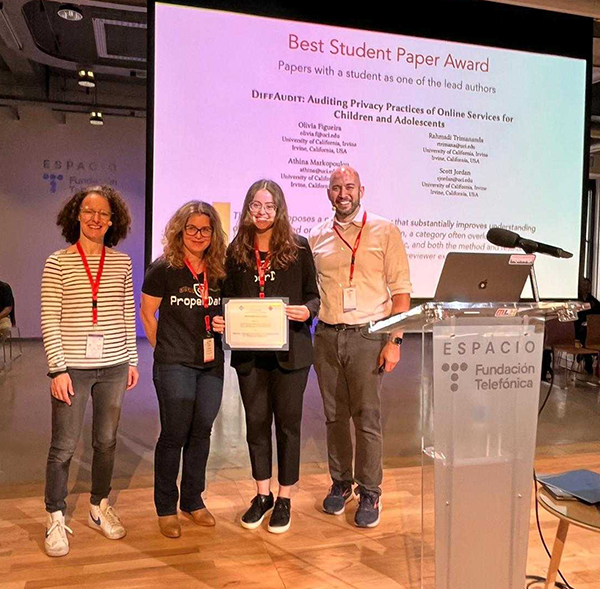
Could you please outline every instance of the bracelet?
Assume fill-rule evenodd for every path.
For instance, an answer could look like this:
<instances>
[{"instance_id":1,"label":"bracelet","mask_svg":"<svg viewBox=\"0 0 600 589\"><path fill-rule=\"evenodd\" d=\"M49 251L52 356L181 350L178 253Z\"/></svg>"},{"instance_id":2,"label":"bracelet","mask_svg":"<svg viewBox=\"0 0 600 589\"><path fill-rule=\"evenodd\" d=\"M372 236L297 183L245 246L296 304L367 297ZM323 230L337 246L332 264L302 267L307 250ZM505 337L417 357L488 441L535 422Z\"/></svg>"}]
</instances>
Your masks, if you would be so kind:
<instances>
[{"instance_id":1,"label":"bracelet","mask_svg":"<svg viewBox=\"0 0 600 589\"><path fill-rule=\"evenodd\" d=\"M400 337L389 338L389 342L399 346L402 344L404 338Z\"/></svg>"}]
</instances>

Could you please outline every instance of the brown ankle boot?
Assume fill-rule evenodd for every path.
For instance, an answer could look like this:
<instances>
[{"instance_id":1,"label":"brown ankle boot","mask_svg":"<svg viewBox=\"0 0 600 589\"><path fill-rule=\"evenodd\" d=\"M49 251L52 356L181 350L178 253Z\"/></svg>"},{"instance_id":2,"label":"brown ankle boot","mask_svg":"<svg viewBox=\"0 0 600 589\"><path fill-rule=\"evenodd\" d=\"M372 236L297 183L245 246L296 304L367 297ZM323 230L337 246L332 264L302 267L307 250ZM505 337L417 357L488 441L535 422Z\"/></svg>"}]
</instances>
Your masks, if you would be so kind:
<instances>
[{"instance_id":1,"label":"brown ankle boot","mask_svg":"<svg viewBox=\"0 0 600 589\"><path fill-rule=\"evenodd\" d=\"M216 526L216 521L214 517L207 508L200 508L202 509L195 510L191 512L181 511L182 515L193 521L196 524L200 526Z\"/></svg>"},{"instance_id":2,"label":"brown ankle boot","mask_svg":"<svg viewBox=\"0 0 600 589\"><path fill-rule=\"evenodd\" d=\"M181 536L181 527L177 515L170 515L166 516L159 516L158 521L160 532L165 536L169 538L177 538Z\"/></svg>"}]
</instances>

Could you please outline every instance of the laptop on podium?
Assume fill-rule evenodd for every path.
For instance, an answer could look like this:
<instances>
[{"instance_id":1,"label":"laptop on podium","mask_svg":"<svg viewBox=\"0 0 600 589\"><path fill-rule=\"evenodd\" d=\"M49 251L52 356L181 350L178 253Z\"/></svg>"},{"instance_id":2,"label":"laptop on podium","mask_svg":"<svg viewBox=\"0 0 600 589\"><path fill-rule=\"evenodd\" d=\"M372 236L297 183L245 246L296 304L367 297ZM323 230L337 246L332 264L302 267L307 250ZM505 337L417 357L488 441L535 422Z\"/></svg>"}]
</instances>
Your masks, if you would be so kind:
<instances>
[{"instance_id":1,"label":"laptop on podium","mask_svg":"<svg viewBox=\"0 0 600 589\"><path fill-rule=\"evenodd\" d=\"M454 301L467 302L518 302L536 256L529 254L503 254L450 252L446 257L435 293L434 302L450 302Z\"/></svg>"}]
</instances>

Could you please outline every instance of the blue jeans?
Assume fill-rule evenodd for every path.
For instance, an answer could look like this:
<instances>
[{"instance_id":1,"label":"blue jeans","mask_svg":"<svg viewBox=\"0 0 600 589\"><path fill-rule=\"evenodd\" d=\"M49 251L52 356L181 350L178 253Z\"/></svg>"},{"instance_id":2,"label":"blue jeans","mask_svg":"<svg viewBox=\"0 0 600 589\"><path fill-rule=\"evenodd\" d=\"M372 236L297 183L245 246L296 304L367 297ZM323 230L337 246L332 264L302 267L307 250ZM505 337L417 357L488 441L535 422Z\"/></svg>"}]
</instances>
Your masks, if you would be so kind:
<instances>
[{"instance_id":1,"label":"blue jeans","mask_svg":"<svg viewBox=\"0 0 600 589\"><path fill-rule=\"evenodd\" d=\"M110 493L115 454L117 429L120 416L123 397L127 385L128 364L122 364L115 366L97 369L67 369L72 381L74 394L71 398L71 405L52 397L52 438L47 464L45 498L47 512L65 511L69 468L81 434L86 407L91 395L93 406L93 422L92 443L93 449L92 472L91 503L97 505Z\"/></svg>"},{"instance_id":2,"label":"blue jeans","mask_svg":"<svg viewBox=\"0 0 600 589\"><path fill-rule=\"evenodd\" d=\"M153 378L159 402L161 429L155 452L155 475L154 494L156 510L159 516L173 515L177 513L177 504L179 500L181 510L190 512L205 507L201 495L205 489L206 466L209 454L211 430L221 405L223 386L223 376L212 369L197 369L178 364L166 364L154 363ZM180 498L177 483L182 452L183 452L183 463Z\"/></svg>"}]
</instances>

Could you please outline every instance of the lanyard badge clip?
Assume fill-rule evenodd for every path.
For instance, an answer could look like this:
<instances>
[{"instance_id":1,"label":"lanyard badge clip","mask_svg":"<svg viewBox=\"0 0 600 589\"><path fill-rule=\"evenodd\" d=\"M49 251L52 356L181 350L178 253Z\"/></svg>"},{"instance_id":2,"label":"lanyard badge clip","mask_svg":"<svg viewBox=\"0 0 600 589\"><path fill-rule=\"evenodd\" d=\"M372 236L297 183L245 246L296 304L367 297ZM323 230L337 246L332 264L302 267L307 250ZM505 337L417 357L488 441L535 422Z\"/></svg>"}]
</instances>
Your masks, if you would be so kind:
<instances>
[{"instance_id":1,"label":"lanyard badge clip","mask_svg":"<svg viewBox=\"0 0 600 589\"><path fill-rule=\"evenodd\" d=\"M203 362L207 363L215 361L215 351L214 338L212 334L210 317L209 312L209 288L207 276L207 272L204 271L203 276L202 293L202 297L204 312L205 332L206 332L203 338ZM200 285L198 274L195 272L188 259L184 260L186 265L199 285Z\"/></svg>"},{"instance_id":2,"label":"lanyard badge clip","mask_svg":"<svg viewBox=\"0 0 600 589\"><path fill-rule=\"evenodd\" d=\"M353 279L356 262L356 256L360 243L362 232L367 219L367 214L365 210L360 230L352 247L342 235L337 227L334 219L333 226L334 230L338 236L351 251L351 260L349 276L349 286L343 289L342 294L343 312L349 312L357 309L357 290L353 283Z\"/></svg>"}]
</instances>

